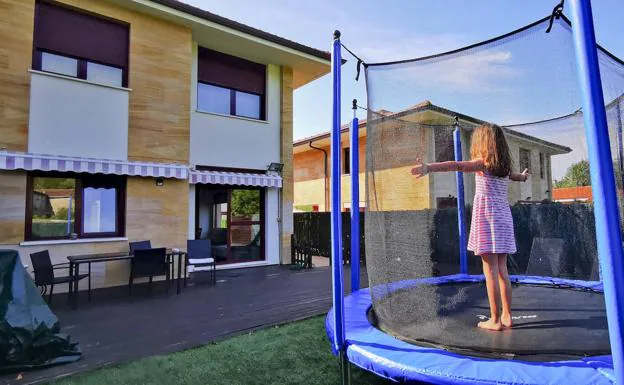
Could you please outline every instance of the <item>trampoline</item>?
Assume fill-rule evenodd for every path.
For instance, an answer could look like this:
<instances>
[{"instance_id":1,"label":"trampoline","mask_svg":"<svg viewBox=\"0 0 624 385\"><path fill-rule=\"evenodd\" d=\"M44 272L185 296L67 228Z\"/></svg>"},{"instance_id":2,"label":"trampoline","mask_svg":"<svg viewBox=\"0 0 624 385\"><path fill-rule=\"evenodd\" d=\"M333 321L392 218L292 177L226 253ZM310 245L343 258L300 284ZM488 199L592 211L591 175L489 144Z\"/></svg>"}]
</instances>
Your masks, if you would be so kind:
<instances>
[{"instance_id":1,"label":"trampoline","mask_svg":"<svg viewBox=\"0 0 624 385\"><path fill-rule=\"evenodd\" d=\"M390 62L368 62L341 44L339 33L335 34L332 60L334 111L331 138L332 264L333 306L327 316L326 329L334 354L340 356L342 381L348 384L350 363L397 383L422 382L440 384L624 384L622 333L624 326L624 267L622 261L622 210L624 206L624 62L594 43L589 2L571 1L576 27L562 13L562 4L551 15L505 35L443 54ZM429 174L417 179L409 175L414 164L469 159L473 131L488 121L500 125L506 135L516 172L528 167L532 177L524 184L510 184L507 196L513 220L516 251L506 259L512 282L512 327L496 332L475 327L478 322L491 317L480 258L466 250L475 185L474 175L460 172ZM350 227L342 227L340 84L343 46L356 60L358 74L363 67L367 93L366 108L353 102L354 115L349 132L351 182ZM369 287L360 289L360 259L351 257L351 295L344 296L342 254L360 255L360 237L343 237L343 233L360 234L360 206L364 206L364 250ZM554 189L592 184L594 203L571 199L555 202ZM361 130L356 114L358 107L366 110L365 196L360 195L359 143ZM582 166L591 170L591 182L580 182L576 179Z\"/></svg>"}]
</instances>

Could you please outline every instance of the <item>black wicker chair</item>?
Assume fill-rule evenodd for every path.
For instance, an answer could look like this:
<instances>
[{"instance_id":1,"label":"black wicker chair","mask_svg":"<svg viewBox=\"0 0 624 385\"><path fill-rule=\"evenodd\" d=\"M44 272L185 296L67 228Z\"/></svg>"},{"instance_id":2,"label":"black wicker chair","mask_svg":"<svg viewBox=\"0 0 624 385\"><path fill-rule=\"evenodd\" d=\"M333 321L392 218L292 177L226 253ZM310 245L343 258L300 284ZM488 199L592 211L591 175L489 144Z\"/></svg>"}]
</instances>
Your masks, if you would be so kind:
<instances>
[{"instance_id":1,"label":"black wicker chair","mask_svg":"<svg viewBox=\"0 0 624 385\"><path fill-rule=\"evenodd\" d=\"M132 289L134 278L149 278L149 290L151 294L153 277L156 276L166 276L166 290L168 291L170 284L170 266L165 248L155 248L151 249L135 249L131 261L131 268L129 282L129 294L132 295Z\"/></svg>"},{"instance_id":2,"label":"black wicker chair","mask_svg":"<svg viewBox=\"0 0 624 385\"><path fill-rule=\"evenodd\" d=\"M68 292L69 299L71 299L72 291L71 284L84 278L89 277L89 284L88 295L90 300L91 294L90 274L80 274L76 276L67 276L55 277L54 270L69 268L69 263L52 264L48 249L43 251L30 254L30 256L34 272L36 285L42 288L42 295L45 295L47 291L47 287L50 286L50 290L48 298L48 304L51 304L54 286L55 285L67 283L70 284Z\"/></svg>"}]
</instances>

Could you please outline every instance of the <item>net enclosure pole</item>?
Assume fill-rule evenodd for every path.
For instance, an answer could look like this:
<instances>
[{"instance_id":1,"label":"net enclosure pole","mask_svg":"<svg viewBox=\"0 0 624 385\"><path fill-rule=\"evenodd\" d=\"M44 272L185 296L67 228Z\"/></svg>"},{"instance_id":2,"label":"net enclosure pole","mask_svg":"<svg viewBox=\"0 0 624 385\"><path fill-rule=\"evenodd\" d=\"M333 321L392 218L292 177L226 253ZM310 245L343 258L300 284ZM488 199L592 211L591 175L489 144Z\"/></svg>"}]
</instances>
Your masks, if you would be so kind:
<instances>
[{"instance_id":1,"label":"net enclosure pole","mask_svg":"<svg viewBox=\"0 0 624 385\"><path fill-rule=\"evenodd\" d=\"M331 136L331 255L334 320L334 339L335 343L334 350L338 353L340 358L341 376L343 384L349 383L349 367L346 355L345 343L344 304L343 259L341 205L341 66L342 62L341 53L340 31L335 31L333 36L331 69L332 73L332 102L333 106Z\"/></svg>"},{"instance_id":2,"label":"net enclosure pole","mask_svg":"<svg viewBox=\"0 0 624 385\"><path fill-rule=\"evenodd\" d=\"M571 0L573 37L578 75L580 86L590 168L592 191L594 199L594 210L599 260L602 272L604 293L612 355L615 372L615 383L624 384L624 351L623 347L624 311L624 265L618 205L614 180L613 167L601 81L590 0Z\"/></svg>"},{"instance_id":3,"label":"net enclosure pole","mask_svg":"<svg viewBox=\"0 0 624 385\"><path fill-rule=\"evenodd\" d=\"M350 161L351 195L351 225L350 229L351 233L350 241L351 243L350 247L351 271L351 292L355 292L359 290L360 286L360 217L359 194L359 122L356 115L357 109L357 100L353 98L353 117L350 129Z\"/></svg>"},{"instance_id":4,"label":"net enclosure pole","mask_svg":"<svg viewBox=\"0 0 624 385\"><path fill-rule=\"evenodd\" d=\"M464 188L463 172L457 170L456 174L457 194L457 204L458 226L459 243L460 271L461 274L467 274L468 270L466 242L465 210ZM454 155L457 162L462 161L461 134L461 129L458 122L458 118L455 117L453 136L454 140Z\"/></svg>"}]
</instances>

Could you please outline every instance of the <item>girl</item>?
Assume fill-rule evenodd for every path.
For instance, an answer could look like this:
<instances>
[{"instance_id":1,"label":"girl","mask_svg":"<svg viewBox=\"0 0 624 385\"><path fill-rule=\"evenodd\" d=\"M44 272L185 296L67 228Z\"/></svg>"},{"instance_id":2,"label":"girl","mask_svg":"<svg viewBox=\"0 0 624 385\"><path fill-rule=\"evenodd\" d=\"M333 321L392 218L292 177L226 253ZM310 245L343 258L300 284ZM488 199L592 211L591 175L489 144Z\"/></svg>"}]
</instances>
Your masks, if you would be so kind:
<instances>
[{"instance_id":1,"label":"girl","mask_svg":"<svg viewBox=\"0 0 624 385\"><path fill-rule=\"evenodd\" d=\"M516 247L511 212L507 196L509 180L525 182L529 176L527 168L521 173L511 171L512 163L507 142L502 127L486 124L477 128L472 135L471 161L457 162L453 161L427 164L419 162L410 172L418 178L432 172L460 171L476 173L476 191L474 199L468 249L482 258L491 316L489 320L478 323L478 327L491 330L500 331L504 327L512 327L511 304L511 287L507 267L507 255L516 253ZM499 299L502 304L502 313L499 314Z\"/></svg>"}]
</instances>

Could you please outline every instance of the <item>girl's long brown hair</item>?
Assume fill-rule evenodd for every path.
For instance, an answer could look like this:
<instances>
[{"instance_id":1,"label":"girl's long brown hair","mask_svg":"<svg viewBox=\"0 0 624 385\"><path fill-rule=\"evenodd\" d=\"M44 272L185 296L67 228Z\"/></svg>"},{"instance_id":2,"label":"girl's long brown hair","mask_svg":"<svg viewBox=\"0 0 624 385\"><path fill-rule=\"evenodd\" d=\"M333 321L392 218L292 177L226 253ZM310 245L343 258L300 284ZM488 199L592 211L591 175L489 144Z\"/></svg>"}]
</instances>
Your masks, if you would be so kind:
<instances>
[{"instance_id":1,"label":"girl's long brown hair","mask_svg":"<svg viewBox=\"0 0 624 385\"><path fill-rule=\"evenodd\" d=\"M505 177L511 174L512 162L509 147L502 128L496 125L490 124L485 124L476 128L472 136L471 151L471 155L472 159L483 159L485 168L490 174L500 177Z\"/></svg>"}]
</instances>

